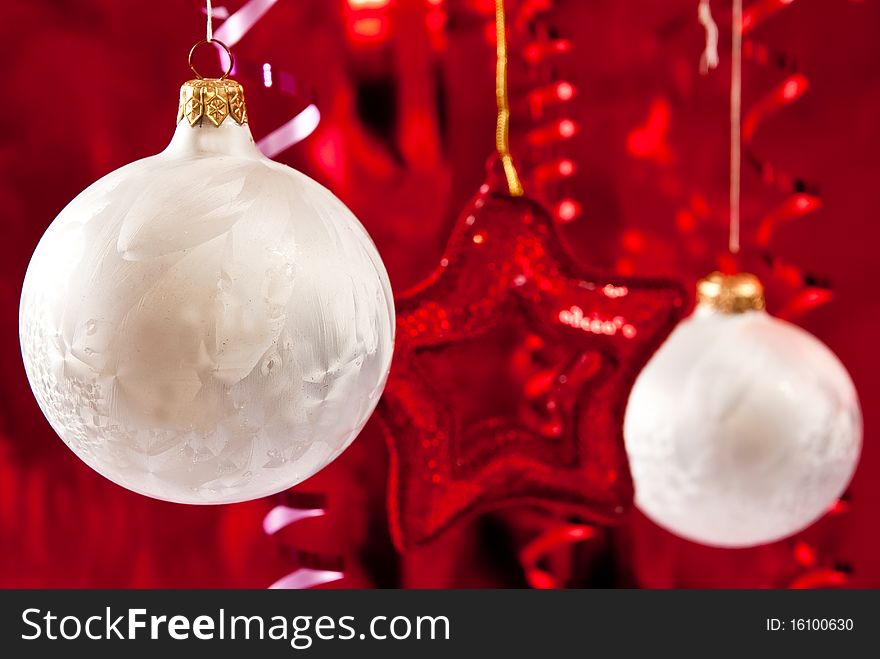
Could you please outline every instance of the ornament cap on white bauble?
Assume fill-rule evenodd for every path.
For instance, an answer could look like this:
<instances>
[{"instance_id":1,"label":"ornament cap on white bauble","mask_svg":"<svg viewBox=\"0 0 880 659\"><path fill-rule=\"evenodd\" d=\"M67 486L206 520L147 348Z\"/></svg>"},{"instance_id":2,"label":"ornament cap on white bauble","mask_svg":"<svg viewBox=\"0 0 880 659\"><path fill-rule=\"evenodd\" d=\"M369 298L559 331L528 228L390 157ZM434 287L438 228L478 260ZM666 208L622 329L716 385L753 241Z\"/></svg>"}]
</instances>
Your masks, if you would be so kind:
<instances>
[{"instance_id":1,"label":"ornament cap on white bauble","mask_svg":"<svg viewBox=\"0 0 880 659\"><path fill-rule=\"evenodd\" d=\"M862 439L861 413L855 387L839 359L820 341L797 326L771 316L764 309L763 286L754 275L713 273L698 283L696 311L676 328L636 379L625 414L624 435L635 487L637 507L656 523L679 536L703 544L722 547L744 547L768 543L792 535L819 519L845 490L857 465Z\"/></svg>"},{"instance_id":2,"label":"ornament cap on white bauble","mask_svg":"<svg viewBox=\"0 0 880 659\"><path fill-rule=\"evenodd\" d=\"M724 274L716 271L697 282L697 300L699 307L723 313L740 313L765 309L765 301L763 285L757 277L749 273Z\"/></svg>"},{"instance_id":3,"label":"ornament cap on white bauble","mask_svg":"<svg viewBox=\"0 0 880 659\"><path fill-rule=\"evenodd\" d=\"M392 356L395 316L389 279L377 250L359 221L331 192L307 176L261 155L250 133L242 86L226 78L187 81L181 89L177 128L167 149L108 174L76 197L51 224L36 249L24 281L20 311L20 334L24 363L32 389L47 419L66 444L90 467L124 487L155 498L189 504L231 503L266 496L296 485L329 464L353 441L374 410L385 384Z\"/></svg>"}]
</instances>

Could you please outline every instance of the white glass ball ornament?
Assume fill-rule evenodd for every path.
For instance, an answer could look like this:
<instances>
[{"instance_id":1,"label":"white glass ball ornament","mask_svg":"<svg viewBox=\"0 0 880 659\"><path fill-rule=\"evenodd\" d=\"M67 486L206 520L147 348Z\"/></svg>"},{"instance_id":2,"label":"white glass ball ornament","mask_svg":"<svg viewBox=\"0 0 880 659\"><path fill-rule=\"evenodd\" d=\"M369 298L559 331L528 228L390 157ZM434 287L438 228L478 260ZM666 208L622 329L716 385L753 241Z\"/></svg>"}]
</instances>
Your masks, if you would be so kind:
<instances>
[{"instance_id":1,"label":"white glass ball ornament","mask_svg":"<svg viewBox=\"0 0 880 659\"><path fill-rule=\"evenodd\" d=\"M693 542L720 547L748 547L779 540L802 530L824 514L848 485L857 464L862 440L862 422L856 390L844 366L827 347L810 334L765 312L760 281L748 274L726 276L716 273L701 281L696 312L680 324L646 366L633 387L625 415L624 434L639 509L661 527Z\"/></svg>"},{"instance_id":2,"label":"white glass ball ornament","mask_svg":"<svg viewBox=\"0 0 880 659\"><path fill-rule=\"evenodd\" d=\"M304 174L265 158L256 147L248 127L242 88L227 79L198 79L183 85L177 130L165 151L113 171L77 196L51 224L34 253L24 282L20 311L20 337L26 371L35 396L54 429L84 463L123 487L155 498L189 504L229 503L271 495L301 482L334 460L356 437L377 404L390 367L395 321L391 287L380 256L360 222L332 193Z\"/></svg>"}]
</instances>

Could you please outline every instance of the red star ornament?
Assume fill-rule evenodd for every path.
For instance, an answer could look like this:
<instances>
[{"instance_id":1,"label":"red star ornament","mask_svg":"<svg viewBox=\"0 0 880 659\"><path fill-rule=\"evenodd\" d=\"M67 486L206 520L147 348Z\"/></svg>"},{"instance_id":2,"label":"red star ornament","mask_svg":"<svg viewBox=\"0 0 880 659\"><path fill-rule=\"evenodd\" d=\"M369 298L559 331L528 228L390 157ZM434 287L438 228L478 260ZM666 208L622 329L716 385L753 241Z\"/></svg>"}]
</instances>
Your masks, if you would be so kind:
<instances>
[{"instance_id":1,"label":"red star ornament","mask_svg":"<svg viewBox=\"0 0 880 659\"><path fill-rule=\"evenodd\" d=\"M535 202L496 191L484 185L457 223L443 259L429 278L397 299L397 348L381 408L390 446L389 514L394 542L402 550L420 547L466 516L520 502L576 514L604 524L616 521L631 507L633 491L621 433L625 407L634 378L684 314L686 294L676 282L584 271L567 254L547 213Z\"/></svg>"}]
</instances>

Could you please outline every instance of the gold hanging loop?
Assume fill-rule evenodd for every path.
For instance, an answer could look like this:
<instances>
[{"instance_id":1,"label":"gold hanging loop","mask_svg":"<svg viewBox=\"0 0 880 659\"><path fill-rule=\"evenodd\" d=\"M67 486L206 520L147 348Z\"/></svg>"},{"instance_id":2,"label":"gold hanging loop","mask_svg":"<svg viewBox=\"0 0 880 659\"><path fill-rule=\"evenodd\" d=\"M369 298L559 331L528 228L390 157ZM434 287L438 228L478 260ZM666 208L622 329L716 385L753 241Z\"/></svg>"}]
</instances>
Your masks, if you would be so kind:
<instances>
[{"instance_id":1,"label":"gold hanging loop","mask_svg":"<svg viewBox=\"0 0 880 659\"><path fill-rule=\"evenodd\" d=\"M195 67L193 61L193 57L195 53L201 46L211 44L216 44L222 48L227 54L228 62L227 68L219 80L223 80L227 79L234 65L234 57L229 47L225 43L213 38L211 40L205 39L201 40L194 45L191 49L188 56L188 63L190 68L194 72L198 79L205 79Z\"/></svg>"}]
</instances>

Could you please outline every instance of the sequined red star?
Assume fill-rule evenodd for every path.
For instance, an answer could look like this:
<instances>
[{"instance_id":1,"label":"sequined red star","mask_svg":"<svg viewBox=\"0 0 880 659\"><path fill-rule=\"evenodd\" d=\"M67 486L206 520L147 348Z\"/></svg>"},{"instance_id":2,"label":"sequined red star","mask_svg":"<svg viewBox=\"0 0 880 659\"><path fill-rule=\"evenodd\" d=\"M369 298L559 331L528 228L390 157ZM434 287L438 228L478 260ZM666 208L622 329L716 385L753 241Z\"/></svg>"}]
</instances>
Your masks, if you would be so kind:
<instances>
[{"instance_id":1,"label":"sequined red star","mask_svg":"<svg viewBox=\"0 0 880 659\"><path fill-rule=\"evenodd\" d=\"M676 283L582 271L567 255L546 212L532 201L495 192L485 186L459 220L440 266L426 281L397 299L398 334L395 358L381 408L392 456L389 505L394 540L403 550L423 545L465 516L518 502L562 509L606 524L620 517L632 503L632 488L623 445L622 424L626 402L636 375L679 320L684 309L685 293Z\"/></svg>"}]
</instances>

